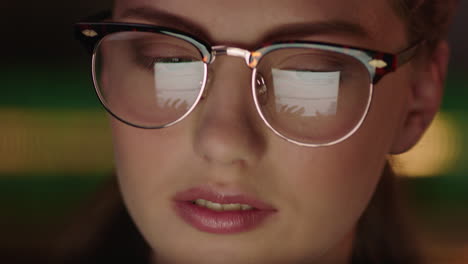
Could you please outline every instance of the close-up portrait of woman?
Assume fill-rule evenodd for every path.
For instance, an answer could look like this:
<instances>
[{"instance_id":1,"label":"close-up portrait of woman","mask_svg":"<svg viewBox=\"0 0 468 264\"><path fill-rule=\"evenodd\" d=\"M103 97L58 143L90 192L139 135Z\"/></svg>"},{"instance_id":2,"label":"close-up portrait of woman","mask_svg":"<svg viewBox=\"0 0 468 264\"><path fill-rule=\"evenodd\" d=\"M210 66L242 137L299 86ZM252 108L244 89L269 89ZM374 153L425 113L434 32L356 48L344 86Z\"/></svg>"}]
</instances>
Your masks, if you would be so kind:
<instances>
[{"instance_id":1,"label":"close-up portrait of woman","mask_svg":"<svg viewBox=\"0 0 468 264\"><path fill-rule=\"evenodd\" d=\"M288 1L256 0L252 1L176 0L116 0L112 11L75 24L76 35L92 57L93 82L99 99L109 113L114 149L117 183L129 217L126 225L135 225L134 233L112 237L112 244L124 243L126 247L109 249L115 257L133 257L144 263L418 263L418 250L404 226L394 196L391 155L405 152L416 144L435 116L441 102L450 49L445 39L456 1L425 0L313 1L298 0ZM72 259L90 264L94 257L105 259L105 250L95 250ZM121 231L132 228L122 224Z\"/></svg>"},{"instance_id":2,"label":"close-up portrait of woman","mask_svg":"<svg viewBox=\"0 0 468 264\"><path fill-rule=\"evenodd\" d=\"M282 263L334 264L383 263L428 263L417 237L409 226L397 179L395 156L406 152L416 145L433 121L442 103L451 50L447 37L458 0L234 0L115 0L110 11L98 10L73 25L74 38L81 46L91 78L83 80L92 87L106 112L112 146L113 164L112 175L98 190L56 242L51 263L138 263L153 264L182 263Z\"/></svg>"}]
</instances>

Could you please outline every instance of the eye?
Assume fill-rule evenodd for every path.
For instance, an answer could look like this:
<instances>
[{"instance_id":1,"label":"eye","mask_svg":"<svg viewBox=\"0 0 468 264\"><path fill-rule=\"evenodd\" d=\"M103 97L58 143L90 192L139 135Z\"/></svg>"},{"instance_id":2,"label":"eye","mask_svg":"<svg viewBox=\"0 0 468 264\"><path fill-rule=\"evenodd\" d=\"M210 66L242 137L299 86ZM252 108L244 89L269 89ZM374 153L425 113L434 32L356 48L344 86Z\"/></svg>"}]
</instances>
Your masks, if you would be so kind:
<instances>
[{"instance_id":1,"label":"eye","mask_svg":"<svg viewBox=\"0 0 468 264\"><path fill-rule=\"evenodd\" d=\"M145 69L153 70L155 64L164 64L168 66L183 63L193 62L198 61L197 59L188 57L168 57L148 56L143 54L137 53L134 60L136 65L137 64Z\"/></svg>"},{"instance_id":2,"label":"eye","mask_svg":"<svg viewBox=\"0 0 468 264\"><path fill-rule=\"evenodd\" d=\"M170 57L166 58L159 58L154 62L159 63L181 63L190 62L194 62L195 60L191 58L175 57Z\"/></svg>"},{"instance_id":3,"label":"eye","mask_svg":"<svg viewBox=\"0 0 468 264\"><path fill-rule=\"evenodd\" d=\"M342 63L344 62L330 56L326 56L319 54L299 54L294 56L285 58L276 66L286 70L292 70L300 72L327 72L342 71L347 66Z\"/></svg>"},{"instance_id":4,"label":"eye","mask_svg":"<svg viewBox=\"0 0 468 264\"><path fill-rule=\"evenodd\" d=\"M194 53L193 49L188 49L181 44L174 41L170 42L164 41L157 41L154 40L141 42L143 41L136 42L133 46L133 51L134 57L136 64L141 66L146 69L152 69L156 63L167 64L175 64L198 61L197 57L198 54Z\"/></svg>"}]
</instances>

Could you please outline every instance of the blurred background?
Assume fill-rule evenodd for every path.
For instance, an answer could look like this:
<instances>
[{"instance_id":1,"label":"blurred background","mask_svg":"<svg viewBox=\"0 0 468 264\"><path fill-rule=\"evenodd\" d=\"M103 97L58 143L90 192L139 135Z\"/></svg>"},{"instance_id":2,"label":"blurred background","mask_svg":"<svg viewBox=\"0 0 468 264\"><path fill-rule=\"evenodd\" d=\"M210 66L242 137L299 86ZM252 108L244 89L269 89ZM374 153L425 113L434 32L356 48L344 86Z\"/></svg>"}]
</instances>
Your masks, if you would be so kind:
<instances>
[{"instance_id":1,"label":"blurred background","mask_svg":"<svg viewBox=\"0 0 468 264\"><path fill-rule=\"evenodd\" d=\"M90 14L110 7L111 0L99 1L84 0L72 4L66 1L48 0L44 1L10 1L2 4L1 24L0 90L0 252L18 252L23 249L41 251L48 239L58 232L71 213L108 178L113 167L110 134L105 115L96 98L90 79L88 56L73 38L72 29L73 23ZM432 126L418 145L408 153L395 157L395 166L399 172L407 176L399 178L405 190L408 207L415 231L427 251L428 263L468 263L468 132L468 35L465 30L468 25L468 1L462 2L450 34L452 54L445 98L441 110Z\"/></svg>"}]
</instances>

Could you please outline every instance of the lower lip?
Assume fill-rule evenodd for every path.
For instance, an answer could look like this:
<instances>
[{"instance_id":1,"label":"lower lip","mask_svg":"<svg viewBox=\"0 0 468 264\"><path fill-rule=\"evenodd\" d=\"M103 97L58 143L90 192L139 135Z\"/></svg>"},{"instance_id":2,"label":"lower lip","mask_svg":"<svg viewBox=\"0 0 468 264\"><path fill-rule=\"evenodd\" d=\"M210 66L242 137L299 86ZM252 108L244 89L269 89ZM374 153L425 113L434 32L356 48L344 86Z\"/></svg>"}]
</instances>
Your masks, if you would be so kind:
<instances>
[{"instance_id":1,"label":"lower lip","mask_svg":"<svg viewBox=\"0 0 468 264\"><path fill-rule=\"evenodd\" d=\"M175 204L176 211L183 220L198 230L205 232L219 234L229 234L245 232L252 230L260 226L266 218L272 215L276 211L270 210L259 210L255 209L251 210L227 211L214 211L204 207L199 206L188 201L177 201Z\"/></svg>"}]
</instances>

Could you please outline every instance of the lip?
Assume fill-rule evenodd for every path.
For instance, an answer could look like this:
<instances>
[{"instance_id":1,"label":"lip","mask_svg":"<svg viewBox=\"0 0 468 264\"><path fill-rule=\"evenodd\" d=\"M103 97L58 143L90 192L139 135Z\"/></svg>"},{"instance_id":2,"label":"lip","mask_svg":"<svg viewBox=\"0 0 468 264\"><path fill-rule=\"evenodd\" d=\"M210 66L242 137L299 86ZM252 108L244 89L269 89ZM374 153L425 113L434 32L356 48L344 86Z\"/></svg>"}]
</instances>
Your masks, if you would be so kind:
<instances>
[{"instance_id":1,"label":"lip","mask_svg":"<svg viewBox=\"0 0 468 264\"><path fill-rule=\"evenodd\" d=\"M233 194L226 194L218 192L210 188L206 187L204 188L194 188L178 193L174 197L174 209L179 217L187 223L200 231L217 234L229 234L245 232L255 229L262 225L266 219L270 217L278 211L270 205L251 196L239 193ZM252 210L240 211L214 211L204 207L199 206L193 203L197 199L202 199L221 204L247 204L255 208Z\"/></svg>"}]
</instances>

